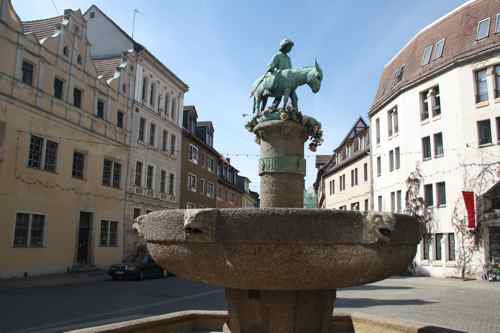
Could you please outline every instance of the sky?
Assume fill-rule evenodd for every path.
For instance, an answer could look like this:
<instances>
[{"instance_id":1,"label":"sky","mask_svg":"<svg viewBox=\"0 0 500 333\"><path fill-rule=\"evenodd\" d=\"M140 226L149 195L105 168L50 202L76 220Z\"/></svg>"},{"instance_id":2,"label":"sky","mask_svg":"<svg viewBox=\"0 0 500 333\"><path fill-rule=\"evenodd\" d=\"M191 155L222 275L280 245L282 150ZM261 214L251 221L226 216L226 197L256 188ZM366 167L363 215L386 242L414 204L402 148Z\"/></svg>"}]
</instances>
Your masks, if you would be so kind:
<instances>
[{"instance_id":1,"label":"sky","mask_svg":"<svg viewBox=\"0 0 500 333\"><path fill-rule=\"evenodd\" d=\"M303 113L314 117L322 123L325 141L316 153L306 150L307 167L306 188L311 188L316 176L315 154L331 154L360 116L366 120L384 66L418 31L463 3L463 0L367 0L363 1L333 0L318 1L298 0L277 1L271 0L191 0L175 1L153 0L144 1L134 0L12 0L14 7L23 21L60 15L67 8L85 10L94 3L126 31L131 33L134 7L140 11L136 18L135 39L147 48L191 87L185 97L185 105L195 104L200 120L212 120L215 128L214 144L217 150L231 159L231 163L252 181L251 188L258 191L260 185L257 170L259 148L252 135L243 128L253 107L249 94L252 83L263 73L283 38L290 38L296 43L290 55L294 67L310 66L317 60L324 74L320 92L315 94L306 86L298 87L299 107Z\"/></svg>"}]
</instances>

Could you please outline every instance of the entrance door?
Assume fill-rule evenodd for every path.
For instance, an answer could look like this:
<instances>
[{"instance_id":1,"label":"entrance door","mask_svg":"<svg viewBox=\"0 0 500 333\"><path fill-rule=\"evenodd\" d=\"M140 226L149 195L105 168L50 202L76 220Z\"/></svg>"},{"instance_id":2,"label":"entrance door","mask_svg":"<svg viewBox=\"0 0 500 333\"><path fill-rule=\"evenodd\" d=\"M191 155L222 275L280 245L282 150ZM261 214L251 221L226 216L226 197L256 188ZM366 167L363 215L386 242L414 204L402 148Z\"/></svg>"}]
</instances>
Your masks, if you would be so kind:
<instances>
[{"instance_id":1,"label":"entrance door","mask_svg":"<svg viewBox=\"0 0 500 333\"><path fill-rule=\"evenodd\" d=\"M82 264L89 264L89 250L91 230L92 214L93 213L81 212L80 213L79 228L78 233L77 256L77 263Z\"/></svg>"}]
</instances>

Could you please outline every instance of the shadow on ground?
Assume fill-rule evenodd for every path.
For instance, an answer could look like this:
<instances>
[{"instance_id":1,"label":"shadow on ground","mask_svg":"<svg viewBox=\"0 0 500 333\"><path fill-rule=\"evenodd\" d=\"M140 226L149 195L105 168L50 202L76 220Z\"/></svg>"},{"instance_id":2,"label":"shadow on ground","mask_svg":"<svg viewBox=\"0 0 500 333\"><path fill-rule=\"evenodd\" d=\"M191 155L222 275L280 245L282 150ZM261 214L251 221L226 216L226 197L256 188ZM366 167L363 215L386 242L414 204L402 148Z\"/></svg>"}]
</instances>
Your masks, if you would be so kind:
<instances>
[{"instance_id":1,"label":"shadow on ground","mask_svg":"<svg viewBox=\"0 0 500 333\"><path fill-rule=\"evenodd\" d=\"M429 301L418 299L382 299L360 298L347 298L337 297L335 303L336 308L342 307L351 308L363 308L375 306L398 306L419 305L423 305L437 303L439 302L434 301Z\"/></svg>"}]
</instances>

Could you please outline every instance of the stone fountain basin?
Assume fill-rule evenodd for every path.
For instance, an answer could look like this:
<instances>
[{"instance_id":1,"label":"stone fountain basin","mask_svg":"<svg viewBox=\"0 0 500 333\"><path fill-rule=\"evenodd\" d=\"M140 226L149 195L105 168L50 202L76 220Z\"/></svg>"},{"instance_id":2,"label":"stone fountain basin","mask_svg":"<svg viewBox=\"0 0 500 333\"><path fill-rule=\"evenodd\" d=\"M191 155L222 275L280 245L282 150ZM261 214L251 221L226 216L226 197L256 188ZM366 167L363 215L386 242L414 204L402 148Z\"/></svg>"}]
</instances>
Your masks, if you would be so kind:
<instances>
[{"instance_id":1,"label":"stone fountain basin","mask_svg":"<svg viewBox=\"0 0 500 333\"><path fill-rule=\"evenodd\" d=\"M151 254L158 264L179 276L189 279L236 289L277 290L313 290L334 289L359 285L380 280L405 271L415 255L417 245L421 237L421 227L414 217L398 214L318 209L265 208L261 209L201 209L157 211L138 218L134 226L138 232L144 236Z\"/></svg>"}]
</instances>

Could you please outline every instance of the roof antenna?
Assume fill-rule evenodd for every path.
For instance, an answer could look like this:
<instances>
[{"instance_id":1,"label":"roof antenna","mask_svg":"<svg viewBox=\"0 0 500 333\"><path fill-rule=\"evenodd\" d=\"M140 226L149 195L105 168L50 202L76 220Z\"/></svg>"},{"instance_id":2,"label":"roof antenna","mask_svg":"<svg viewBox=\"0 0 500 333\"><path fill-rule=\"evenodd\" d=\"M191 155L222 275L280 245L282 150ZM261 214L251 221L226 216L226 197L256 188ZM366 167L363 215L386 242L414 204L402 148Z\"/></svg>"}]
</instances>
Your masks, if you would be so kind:
<instances>
[{"instance_id":1,"label":"roof antenna","mask_svg":"<svg viewBox=\"0 0 500 333\"><path fill-rule=\"evenodd\" d=\"M57 15L59 15L59 11L56 5L54 0L51 0L53 6L55 10Z\"/></svg>"},{"instance_id":2,"label":"roof antenna","mask_svg":"<svg viewBox=\"0 0 500 333\"><path fill-rule=\"evenodd\" d=\"M132 39L134 39L135 28L136 16L139 12L140 15L140 11L139 10L135 8L133 12L133 20L132 35Z\"/></svg>"}]
</instances>

